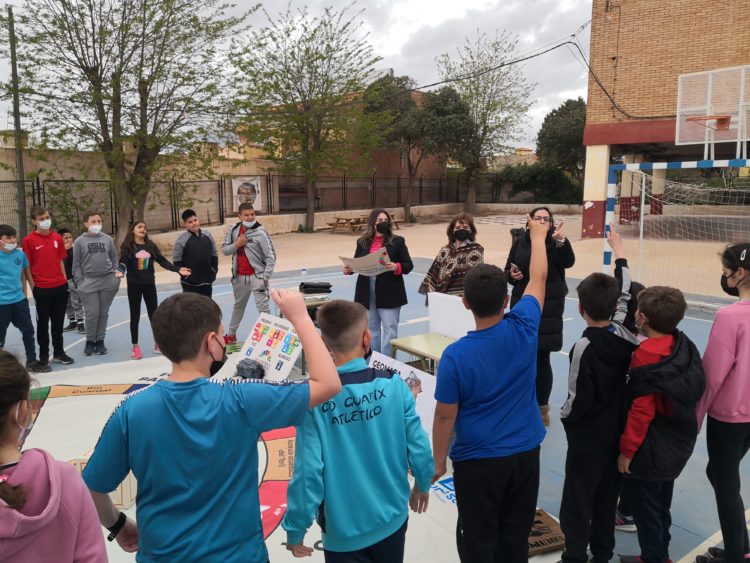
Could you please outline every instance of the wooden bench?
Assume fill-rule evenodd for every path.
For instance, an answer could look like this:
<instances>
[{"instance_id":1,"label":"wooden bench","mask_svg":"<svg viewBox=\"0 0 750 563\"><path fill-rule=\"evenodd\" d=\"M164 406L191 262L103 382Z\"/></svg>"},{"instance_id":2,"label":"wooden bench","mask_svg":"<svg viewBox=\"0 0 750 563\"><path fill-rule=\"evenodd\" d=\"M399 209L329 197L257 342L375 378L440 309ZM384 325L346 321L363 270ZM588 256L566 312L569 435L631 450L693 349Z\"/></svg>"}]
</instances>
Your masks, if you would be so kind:
<instances>
[{"instance_id":1,"label":"wooden bench","mask_svg":"<svg viewBox=\"0 0 750 563\"><path fill-rule=\"evenodd\" d=\"M327 223L332 232L342 231L354 234L366 227L368 218L359 216L361 217L334 217L335 221Z\"/></svg>"}]
</instances>

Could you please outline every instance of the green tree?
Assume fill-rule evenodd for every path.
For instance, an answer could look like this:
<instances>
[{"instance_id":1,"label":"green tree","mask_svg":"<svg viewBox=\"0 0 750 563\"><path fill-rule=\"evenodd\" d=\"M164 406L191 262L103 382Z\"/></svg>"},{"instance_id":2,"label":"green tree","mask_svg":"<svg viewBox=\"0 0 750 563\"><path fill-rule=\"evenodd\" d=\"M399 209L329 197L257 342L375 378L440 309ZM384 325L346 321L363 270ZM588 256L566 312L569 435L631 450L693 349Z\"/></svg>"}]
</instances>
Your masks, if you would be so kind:
<instances>
[{"instance_id":1,"label":"green tree","mask_svg":"<svg viewBox=\"0 0 750 563\"><path fill-rule=\"evenodd\" d=\"M274 19L266 11L267 25L251 33L250 40L239 49L234 61L238 79L235 90L239 97L240 128L249 139L263 146L269 159L275 161L283 173L298 173L303 175L307 199L306 230L314 230L316 183L325 170L350 171L359 169L375 143L374 127L365 118L361 103L362 92L375 75L374 66L379 60L361 29L361 12L352 13L352 5L337 11L327 7L320 18L310 16L306 7L294 12L290 5Z\"/></svg>"},{"instance_id":2,"label":"green tree","mask_svg":"<svg viewBox=\"0 0 750 563\"><path fill-rule=\"evenodd\" d=\"M542 162L559 167L568 173L578 184L582 186L585 157L585 148L583 144L583 134L586 116L586 103L580 96L577 100L569 99L546 115L537 137L537 154Z\"/></svg>"},{"instance_id":3,"label":"green tree","mask_svg":"<svg viewBox=\"0 0 750 563\"><path fill-rule=\"evenodd\" d=\"M230 17L225 12L231 5L213 0L24 0L19 31L21 60L22 92L26 105L30 106L34 131L41 131L41 148L95 149L101 153L119 215L118 242L124 238L131 218L142 220L152 178L162 163L161 154L180 154L179 165L206 170L208 161L198 145L214 127L217 104L223 91L221 78L226 67L228 51L225 47L231 35L238 30L246 16Z\"/></svg>"},{"instance_id":4,"label":"green tree","mask_svg":"<svg viewBox=\"0 0 750 563\"><path fill-rule=\"evenodd\" d=\"M484 34L478 33L474 40L467 39L455 58L446 53L438 57L436 62L442 79L451 81L463 100L469 105L475 129L469 140L454 157L463 166L468 187L466 205L467 211L472 212L476 201L476 185L479 172L485 167L487 159L508 149L509 143L520 138L527 113L531 104L529 99L535 85L528 83L520 67L513 64L502 65L511 61L516 53L517 39L511 37L506 32L496 33L494 39L490 39Z\"/></svg>"}]
</instances>

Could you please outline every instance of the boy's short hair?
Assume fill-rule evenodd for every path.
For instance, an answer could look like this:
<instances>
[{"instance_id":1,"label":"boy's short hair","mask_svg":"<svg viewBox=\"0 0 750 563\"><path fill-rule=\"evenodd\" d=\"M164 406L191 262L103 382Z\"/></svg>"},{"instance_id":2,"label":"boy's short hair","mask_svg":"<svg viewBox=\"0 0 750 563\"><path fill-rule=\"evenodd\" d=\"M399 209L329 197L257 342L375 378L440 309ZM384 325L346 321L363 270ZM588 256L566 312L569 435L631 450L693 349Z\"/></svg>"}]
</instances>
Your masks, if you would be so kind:
<instances>
[{"instance_id":1,"label":"boy's short hair","mask_svg":"<svg viewBox=\"0 0 750 563\"><path fill-rule=\"evenodd\" d=\"M240 204L238 209L238 213L242 213L245 210L254 210L254 206L250 203L248 202L244 202Z\"/></svg>"},{"instance_id":2,"label":"boy's short hair","mask_svg":"<svg viewBox=\"0 0 750 563\"><path fill-rule=\"evenodd\" d=\"M662 286L652 286L641 291L638 295L638 310L647 317L649 326L659 333L670 334L674 331L684 316L687 309L687 304L683 294L679 289Z\"/></svg>"},{"instance_id":3,"label":"boy's short hair","mask_svg":"<svg viewBox=\"0 0 750 563\"><path fill-rule=\"evenodd\" d=\"M154 339L164 356L174 363L178 363L195 358L198 354L202 340L206 333L218 331L221 323L221 311L218 305L211 299L205 296L193 293L179 293L164 300L159 306L153 316L152 323L152 328Z\"/></svg>"},{"instance_id":4,"label":"boy's short hair","mask_svg":"<svg viewBox=\"0 0 750 563\"><path fill-rule=\"evenodd\" d=\"M190 209L186 209L181 215L183 222L185 222L192 217L197 216L197 214L194 210Z\"/></svg>"},{"instance_id":5,"label":"boy's short hair","mask_svg":"<svg viewBox=\"0 0 750 563\"><path fill-rule=\"evenodd\" d=\"M359 303L341 300L334 300L325 304L318 310L316 319L321 331L321 335L326 345L332 352L345 353L354 350L362 341L362 336L367 328L367 310Z\"/></svg>"},{"instance_id":6,"label":"boy's short hair","mask_svg":"<svg viewBox=\"0 0 750 563\"><path fill-rule=\"evenodd\" d=\"M481 264L471 269L466 275L464 281L464 297L474 315L478 318L487 318L498 314L503 310L507 293L507 278L503 271L496 266L488 264Z\"/></svg>"},{"instance_id":7,"label":"boy's short hair","mask_svg":"<svg viewBox=\"0 0 750 563\"><path fill-rule=\"evenodd\" d=\"M83 216L83 222L88 222L89 219L94 216L98 216L102 219L102 214L98 211L91 209L84 211L82 218Z\"/></svg>"},{"instance_id":8,"label":"boy's short hair","mask_svg":"<svg viewBox=\"0 0 750 563\"><path fill-rule=\"evenodd\" d=\"M603 321L611 319L617 308L617 304L620 294L619 284L616 278L602 273L592 273L583 280L578 286L577 291L580 305L584 312L594 321Z\"/></svg>"},{"instance_id":9,"label":"boy's short hair","mask_svg":"<svg viewBox=\"0 0 750 563\"><path fill-rule=\"evenodd\" d=\"M33 220L37 219L38 216L44 215L47 211L48 210L43 207L39 206L33 206L30 210L30 218Z\"/></svg>"},{"instance_id":10,"label":"boy's short hair","mask_svg":"<svg viewBox=\"0 0 750 563\"><path fill-rule=\"evenodd\" d=\"M66 234L71 234L72 236L72 232L68 229L66 228L61 228L57 230L57 232L61 237L65 235Z\"/></svg>"},{"instance_id":11,"label":"boy's short hair","mask_svg":"<svg viewBox=\"0 0 750 563\"><path fill-rule=\"evenodd\" d=\"M0 237L9 236L13 237L17 236L17 232L15 228L9 225L5 224L1 224L0 227Z\"/></svg>"}]
</instances>

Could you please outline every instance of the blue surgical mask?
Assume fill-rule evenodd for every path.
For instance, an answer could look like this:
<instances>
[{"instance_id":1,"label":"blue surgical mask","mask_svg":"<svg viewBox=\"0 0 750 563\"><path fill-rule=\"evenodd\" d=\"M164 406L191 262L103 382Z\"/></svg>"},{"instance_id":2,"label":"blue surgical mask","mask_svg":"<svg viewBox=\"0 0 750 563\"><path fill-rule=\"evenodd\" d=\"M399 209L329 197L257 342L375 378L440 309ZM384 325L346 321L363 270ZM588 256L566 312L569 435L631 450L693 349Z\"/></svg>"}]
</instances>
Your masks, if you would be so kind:
<instances>
[{"instance_id":1,"label":"blue surgical mask","mask_svg":"<svg viewBox=\"0 0 750 563\"><path fill-rule=\"evenodd\" d=\"M48 219L40 221L38 225L41 230L49 230L51 227L52 223L51 219Z\"/></svg>"},{"instance_id":2,"label":"blue surgical mask","mask_svg":"<svg viewBox=\"0 0 750 563\"><path fill-rule=\"evenodd\" d=\"M33 427L33 413L31 418L27 424L23 425L19 422L20 404L21 402L17 403L16 416L16 420L18 425L21 430L18 441L18 445L19 449L23 446L30 432ZM30 413L31 415L31 406L29 403Z\"/></svg>"},{"instance_id":3,"label":"blue surgical mask","mask_svg":"<svg viewBox=\"0 0 750 563\"><path fill-rule=\"evenodd\" d=\"M243 226L246 228L252 228L256 225L257 221L242 221Z\"/></svg>"},{"instance_id":4,"label":"blue surgical mask","mask_svg":"<svg viewBox=\"0 0 750 563\"><path fill-rule=\"evenodd\" d=\"M14 251L17 247L18 246L17 243L3 243L3 246L6 251L10 252Z\"/></svg>"}]
</instances>

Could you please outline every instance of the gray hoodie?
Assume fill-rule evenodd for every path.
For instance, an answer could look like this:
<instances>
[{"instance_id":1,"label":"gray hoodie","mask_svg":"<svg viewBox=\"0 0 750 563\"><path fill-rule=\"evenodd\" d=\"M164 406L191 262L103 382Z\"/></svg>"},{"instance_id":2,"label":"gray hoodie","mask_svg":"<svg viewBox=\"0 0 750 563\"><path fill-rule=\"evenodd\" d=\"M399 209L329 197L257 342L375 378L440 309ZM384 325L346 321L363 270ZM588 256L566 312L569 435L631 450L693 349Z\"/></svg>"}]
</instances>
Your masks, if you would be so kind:
<instances>
[{"instance_id":1,"label":"gray hoodie","mask_svg":"<svg viewBox=\"0 0 750 563\"><path fill-rule=\"evenodd\" d=\"M270 237L260 223L256 223L252 228L246 229L245 234L248 240L245 246L245 254L257 277L267 282L273 273L276 260L275 250ZM232 255L232 279L236 276L238 271L237 256L237 248L234 243L238 238L242 223L240 222L229 229L222 247L223 255Z\"/></svg>"},{"instance_id":2,"label":"gray hoodie","mask_svg":"<svg viewBox=\"0 0 750 563\"><path fill-rule=\"evenodd\" d=\"M78 237L75 241L74 246L72 270L75 283L78 289L84 291L94 291L108 288L115 284L119 285L119 279L115 278L114 272L118 267L118 257L114 242L109 235L102 233L95 235L86 233Z\"/></svg>"}]
</instances>

